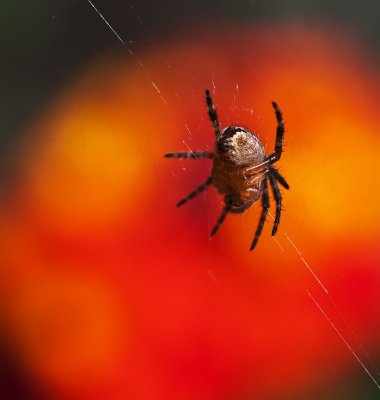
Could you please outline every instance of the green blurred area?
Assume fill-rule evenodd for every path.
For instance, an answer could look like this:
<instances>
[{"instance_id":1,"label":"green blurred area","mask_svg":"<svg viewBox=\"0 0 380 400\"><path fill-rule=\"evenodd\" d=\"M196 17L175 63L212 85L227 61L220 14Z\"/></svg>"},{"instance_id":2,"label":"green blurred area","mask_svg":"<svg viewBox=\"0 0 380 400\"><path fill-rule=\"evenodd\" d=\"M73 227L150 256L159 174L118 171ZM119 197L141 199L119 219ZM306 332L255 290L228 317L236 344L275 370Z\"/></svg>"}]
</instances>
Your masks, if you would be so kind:
<instances>
[{"instance_id":1,"label":"green blurred area","mask_svg":"<svg viewBox=\"0 0 380 400\"><path fill-rule=\"evenodd\" d=\"M101 55L102 51L119 43L86 0L77 1L71 0L45 0L19 1L3 0L1 4L0 23L0 40L2 52L1 73L2 82L0 116L2 125L0 142L3 158L7 151L8 145L22 128L42 106L48 104L50 97L73 76L78 69L91 58ZM187 30L209 21L224 20L233 22L237 20L247 23L278 23L282 22L306 24L311 23L319 24L323 30L324 24L345 24L373 53L374 60L378 60L380 40L380 26L378 22L380 3L375 0L358 1L296 0L265 0L205 1L196 0L191 2L139 0L134 6L145 25L155 39L165 41L173 37L173 32L184 36ZM147 41L146 32L131 9L132 2L120 0L95 0L94 4L107 18L123 38L139 41Z\"/></svg>"}]
</instances>

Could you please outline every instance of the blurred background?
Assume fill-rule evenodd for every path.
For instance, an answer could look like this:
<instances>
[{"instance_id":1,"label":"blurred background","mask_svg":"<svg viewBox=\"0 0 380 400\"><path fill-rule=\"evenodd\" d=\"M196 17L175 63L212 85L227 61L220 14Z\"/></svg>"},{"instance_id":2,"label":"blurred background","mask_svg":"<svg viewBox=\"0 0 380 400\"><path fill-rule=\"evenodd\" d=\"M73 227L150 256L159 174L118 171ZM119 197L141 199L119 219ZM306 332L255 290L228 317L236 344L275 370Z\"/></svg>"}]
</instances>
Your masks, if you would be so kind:
<instances>
[{"instance_id":1,"label":"blurred background","mask_svg":"<svg viewBox=\"0 0 380 400\"><path fill-rule=\"evenodd\" d=\"M380 394L380 269L378 189L380 139L378 133L379 49L380 35L378 2L274 1L129 1L12 1L5 0L0 18L2 60L0 158L0 399L270 400L327 399L378 399ZM284 192L282 220L276 238L271 238L272 210L256 250L248 252L260 213L259 203L240 216L229 216L213 240L208 237L223 204L213 187L178 210L174 204L204 181L212 168L209 160L167 160L162 155L172 151L212 150L214 137L204 102L204 89L210 88L222 126L239 123L257 134L270 153L274 145L276 122L270 101L277 101L286 123L285 150L279 166L292 188Z\"/></svg>"}]
</instances>

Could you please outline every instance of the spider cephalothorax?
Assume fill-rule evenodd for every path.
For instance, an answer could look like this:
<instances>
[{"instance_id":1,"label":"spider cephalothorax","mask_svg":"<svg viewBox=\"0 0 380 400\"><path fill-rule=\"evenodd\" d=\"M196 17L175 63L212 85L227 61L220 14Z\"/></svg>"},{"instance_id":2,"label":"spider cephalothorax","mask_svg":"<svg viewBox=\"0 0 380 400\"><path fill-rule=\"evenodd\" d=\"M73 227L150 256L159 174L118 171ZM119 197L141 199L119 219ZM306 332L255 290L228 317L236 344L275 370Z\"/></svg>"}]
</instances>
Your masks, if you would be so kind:
<instances>
[{"instance_id":1,"label":"spider cephalothorax","mask_svg":"<svg viewBox=\"0 0 380 400\"><path fill-rule=\"evenodd\" d=\"M191 152L169 153L164 157L173 158L206 158L213 159L213 166L211 176L201 185L176 205L181 206L207 188L210 184L214 185L220 194L224 195L225 206L219 218L211 232L212 236L216 233L228 213L236 214L244 212L255 202L261 198L262 204L262 210L258 226L250 249L253 250L257 243L263 228L269 206L268 181L272 189L276 207L276 212L274 224L272 231L272 237L276 233L280 221L282 197L277 183L281 184L285 189L289 189L289 185L278 171L273 164L280 159L283 150L282 146L284 133L284 125L281 112L275 102L272 103L275 111L277 122L277 128L275 150L270 156L265 156L264 147L256 136L247 129L239 126L229 126L221 130L216 111L211 99L210 91L206 90L206 101L208 108L208 113L212 123L216 137L215 146L215 153L199 151Z\"/></svg>"}]
</instances>

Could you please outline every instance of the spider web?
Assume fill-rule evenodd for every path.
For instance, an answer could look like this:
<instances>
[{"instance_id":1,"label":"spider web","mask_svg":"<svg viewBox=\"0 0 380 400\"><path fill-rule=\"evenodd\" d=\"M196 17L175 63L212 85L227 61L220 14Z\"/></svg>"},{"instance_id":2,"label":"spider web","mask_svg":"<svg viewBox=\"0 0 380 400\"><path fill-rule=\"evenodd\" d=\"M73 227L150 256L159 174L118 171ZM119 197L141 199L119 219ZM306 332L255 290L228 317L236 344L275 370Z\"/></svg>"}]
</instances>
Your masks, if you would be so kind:
<instances>
[{"instance_id":1,"label":"spider web","mask_svg":"<svg viewBox=\"0 0 380 400\"><path fill-rule=\"evenodd\" d=\"M285 257L287 253L293 251L297 256L299 264L294 267L294 273L302 277L301 269L305 270L318 285L312 289L305 281L304 289L305 295L315 306L315 312L320 314L346 348L346 350L358 364L368 378L368 385L375 385L380 391L380 373L375 363L348 320L346 318L330 291L328 286L319 275L320 268L312 263L297 243L294 232L284 231L280 229L279 233L273 240L280 251L280 257ZM142 74L150 84L153 92L157 95L164 106L171 110L173 105L163 94L160 82L155 80L151 74L149 66L142 61L135 51L133 46L141 44L141 40L124 39L125 33L122 29L117 29L106 13L96 0L85 0L88 4L88 17L92 13L98 20L99 25L103 25L114 37L116 41L120 43L131 62L137 64ZM134 18L141 30L142 35L145 36L145 45L151 46L152 50L157 53L165 67L170 69L171 65L150 29L144 21L144 16L139 13L136 5L128 5L128 18ZM240 105L239 96L242 89L239 82L233 82L234 88L234 95L231 100L230 115L223 117L223 121L229 120L237 125L242 114L251 115L257 112L249 105ZM183 130L183 150L209 150L207 146L203 149L193 149L192 142L201 126L193 128L189 123L184 123ZM173 165L172 174L174 179L182 179L183 175L196 167L192 164L188 166L181 164L182 167ZM89 43L89 39L85 39L85 48L90 52L101 58L105 56L93 49L97 46ZM205 269L212 281L219 285L219 279L215 269ZM211 72L211 81L213 94L219 96L219 83L213 77ZM177 88L173 87L178 103L184 94L180 93ZM208 119L205 115L200 118L202 125ZM80 36L74 33L76 40L84 42ZM310 169L313 167L311 162L305 167ZM337 326L341 324L344 328L344 332ZM199 200L205 203L207 199L203 198ZM269 213L269 217L273 220L273 215ZM321 293L315 294L319 288ZM125 3L122 7L125 11ZM202 101L198 97L196 101ZM242 252L247 250L243 247ZM183 171L178 172L181 167ZM210 219L209 224L213 223Z\"/></svg>"},{"instance_id":2,"label":"spider web","mask_svg":"<svg viewBox=\"0 0 380 400\"><path fill-rule=\"evenodd\" d=\"M304 290L331 326L342 341L348 350L357 361L380 391L380 386L379 382L380 373L364 347L354 332L327 289L305 259L301 252L286 231L283 235L289 242L301 261L303 266L306 267L328 298L331 304L339 314L341 318L349 329L353 338L354 343L359 346L365 360L364 362L353 348L348 339L343 336L334 323L313 296L308 289ZM91 0L87 0L88 2L98 15L102 21L106 24L127 51L141 67L142 71L151 82L153 87L161 98L164 103L168 106L167 102L163 97L160 90L157 85L153 80L143 64L114 29L103 14L99 11ZM148 38L155 50L162 54L145 25L133 6L130 6L142 27L147 34ZM239 94L239 84L236 82L236 90L233 98L231 108L237 110L236 121L239 121L239 110L236 104L236 98ZM192 151L190 145L184 140L183 142L186 147L187 151ZM216 92L216 83L212 80L213 91ZM185 127L190 136L192 134L188 126L185 123ZM249 108L241 110L253 113L253 109ZM273 238L282 251L283 249L276 239L277 238ZM374 373L370 373L370 368L374 369ZM164 57L162 56L164 62L169 65ZM365 363L369 363L371 367L367 367ZM270 216L274 221L274 217L269 213ZM216 279L214 275L211 278Z\"/></svg>"}]
</instances>

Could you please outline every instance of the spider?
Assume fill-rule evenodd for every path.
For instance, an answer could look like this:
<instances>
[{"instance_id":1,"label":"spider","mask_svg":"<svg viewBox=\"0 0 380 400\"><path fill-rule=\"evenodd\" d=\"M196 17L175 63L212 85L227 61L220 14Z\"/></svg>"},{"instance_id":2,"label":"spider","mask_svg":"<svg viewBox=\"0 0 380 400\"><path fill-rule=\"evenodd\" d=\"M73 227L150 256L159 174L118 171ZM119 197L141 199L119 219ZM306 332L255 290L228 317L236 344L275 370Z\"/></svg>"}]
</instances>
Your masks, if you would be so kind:
<instances>
[{"instance_id":1,"label":"spider","mask_svg":"<svg viewBox=\"0 0 380 400\"><path fill-rule=\"evenodd\" d=\"M272 237L276 234L279 225L282 207L282 198L278 183L286 189L290 188L285 179L273 165L279 160L283 151L284 124L281 112L276 102L272 102L277 122L276 140L273 154L266 156L263 146L257 137L246 128L238 126L229 126L221 130L216 110L213 104L209 90L205 90L205 95L208 112L216 137L215 146L215 152L200 151L167 153L165 157L176 158L213 159L213 164L211 175L206 181L184 198L177 203L178 208L198 195L212 184L224 198L225 205L216 223L211 232L211 236L214 236L224 221L228 213L239 214L247 210L250 206L261 198L262 209L257 228L250 249L251 251L256 247L265 222L269 207L268 181L272 189L276 207Z\"/></svg>"}]
</instances>

